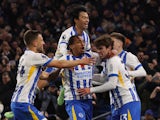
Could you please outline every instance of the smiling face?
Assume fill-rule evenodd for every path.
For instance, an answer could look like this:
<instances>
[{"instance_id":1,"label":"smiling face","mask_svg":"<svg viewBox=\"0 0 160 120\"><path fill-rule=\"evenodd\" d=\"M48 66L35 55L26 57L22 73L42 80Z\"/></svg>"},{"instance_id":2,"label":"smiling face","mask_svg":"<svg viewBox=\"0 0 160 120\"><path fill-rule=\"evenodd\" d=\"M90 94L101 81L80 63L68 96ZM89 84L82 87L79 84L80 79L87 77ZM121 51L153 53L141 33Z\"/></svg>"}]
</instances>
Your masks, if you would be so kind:
<instances>
[{"instance_id":1,"label":"smiling face","mask_svg":"<svg viewBox=\"0 0 160 120\"><path fill-rule=\"evenodd\" d=\"M88 27L89 21L89 17L87 12L80 12L79 14L79 18L78 19L76 18L74 19L75 23L75 27L76 25L78 29L79 28L82 30L86 30Z\"/></svg>"},{"instance_id":2,"label":"smiling face","mask_svg":"<svg viewBox=\"0 0 160 120\"><path fill-rule=\"evenodd\" d=\"M70 43L69 48L74 56L79 56L83 54L85 50L84 49L84 42L82 38L83 37L77 36L72 36L71 39L72 39L72 43Z\"/></svg>"}]
</instances>

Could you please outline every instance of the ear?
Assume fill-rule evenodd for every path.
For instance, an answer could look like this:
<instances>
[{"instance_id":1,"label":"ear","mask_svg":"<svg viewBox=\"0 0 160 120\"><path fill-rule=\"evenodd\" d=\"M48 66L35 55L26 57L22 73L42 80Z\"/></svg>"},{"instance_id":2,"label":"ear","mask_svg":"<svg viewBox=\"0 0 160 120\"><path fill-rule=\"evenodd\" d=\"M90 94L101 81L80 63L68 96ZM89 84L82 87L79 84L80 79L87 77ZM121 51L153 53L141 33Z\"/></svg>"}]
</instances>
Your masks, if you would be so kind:
<instances>
[{"instance_id":1,"label":"ear","mask_svg":"<svg viewBox=\"0 0 160 120\"><path fill-rule=\"evenodd\" d=\"M76 18L74 18L74 23L76 23L78 19Z\"/></svg>"},{"instance_id":2,"label":"ear","mask_svg":"<svg viewBox=\"0 0 160 120\"><path fill-rule=\"evenodd\" d=\"M37 45L37 41L35 39L32 43L32 44L35 48Z\"/></svg>"},{"instance_id":3,"label":"ear","mask_svg":"<svg viewBox=\"0 0 160 120\"><path fill-rule=\"evenodd\" d=\"M74 45L70 45L69 48L69 50L72 50L73 46Z\"/></svg>"}]
</instances>

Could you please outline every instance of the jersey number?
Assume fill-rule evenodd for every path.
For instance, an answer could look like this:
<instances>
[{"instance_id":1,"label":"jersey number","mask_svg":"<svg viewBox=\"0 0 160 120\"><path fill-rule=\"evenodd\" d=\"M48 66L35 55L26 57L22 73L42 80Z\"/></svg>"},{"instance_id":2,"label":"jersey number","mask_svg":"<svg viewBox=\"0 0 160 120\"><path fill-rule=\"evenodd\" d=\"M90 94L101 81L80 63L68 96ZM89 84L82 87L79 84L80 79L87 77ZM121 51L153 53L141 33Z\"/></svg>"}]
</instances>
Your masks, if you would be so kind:
<instances>
[{"instance_id":1,"label":"jersey number","mask_svg":"<svg viewBox=\"0 0 160 120\"><path fill-rule=\"evenodd\" d=\"M20 72L20 77L23 77L24 72L25 74L24 66L22 66Z\"/></svg>"}]
</instances>

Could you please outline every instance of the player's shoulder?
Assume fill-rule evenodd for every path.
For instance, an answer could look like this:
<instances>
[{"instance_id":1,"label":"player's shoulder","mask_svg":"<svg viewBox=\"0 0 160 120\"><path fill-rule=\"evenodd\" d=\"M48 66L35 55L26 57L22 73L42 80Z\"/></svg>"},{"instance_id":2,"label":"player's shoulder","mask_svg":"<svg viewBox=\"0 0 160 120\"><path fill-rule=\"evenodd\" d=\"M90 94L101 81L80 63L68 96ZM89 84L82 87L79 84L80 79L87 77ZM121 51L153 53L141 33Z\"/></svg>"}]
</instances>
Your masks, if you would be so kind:
<instances>
[{"instance_id":1,"label":"player's shoulder","mask_svg":"<svg viewBox=\"0 0 160 120\"><path fill-rule=\"evenodd\" d=\"M63 41L64 39L64 41L69 39L71 35L72 29L74 28L70 27L69 28L62 32L60 39L61 40Z\"/></svg>"},{"instance_id":2,"label":"player's shoulder","mask_svg":"<svg viewBox=\"0 0 160 120\"><path fill-rule=\"evenodd\" d=\"M26 57L31 60L36 59L48 59L48 55L47 57L46 55L42 53L37 53L32 51L28 51L24 53L28 56Z\"/></svg>"},{"instance_id":3,"label":"player's shoulder","mask_svg":"<svg viewBox=\"0 0 160 120\"><path fill-rule=\"evenodd\" d=\"M34 57L35 56L43 55L43 53L39 53L32 51L26 51L25 54L29 55Z\"/></svg>"},{"instance_id":4,"label":"player's shoulder","mask_svg":"<svg viewBox=\"0 0 160 120\"><path fill-rule=\"evenodd\" d=\"M136 56L132 53L127 51L125 52L129 55L131 55Z\"/></svg>"},{"instance_id":5,"label":"player's shoulder","mask_svg":"<svg viewBox=\"0 0 160 120\"><path fill-rule=\"evenodd\" d=\"M128 52L127 53L127 57L130 58L135 58L137 56L133 54L134 53Z\"/></svg>"},{"instance_id":6,"label":"player's shoulder","mask_svg":"<svg viewBox=\"0 0 160 120\"><path fill-rule=\"evenodd\" d=\"M121 58L118 56L116 55L108 59L108 61L115 63L119 62L120 60L121 62Z\"/></svg>"},{"instance_id":7,"label":"player's shoulder","mask_svg":"<svg viewBox=\"0 0 160 120\"><path fill-rule=\"evenodd\" d=\"M62 32L62 34L66 34L70 33L73 29L72 25L71 27L68 28Z\"/></svg>"},{"instance_id":8,"label":"player's shoulder","mask_svg":"<svg viewBox=\"0 0 160 120\"><path fill-rule=\"evenodd\" d=\"M36 53L30 50L25 50L25 51L23 55L25 57L34 57L32 56L36 55Z\"/></svg>"}]
</instances>

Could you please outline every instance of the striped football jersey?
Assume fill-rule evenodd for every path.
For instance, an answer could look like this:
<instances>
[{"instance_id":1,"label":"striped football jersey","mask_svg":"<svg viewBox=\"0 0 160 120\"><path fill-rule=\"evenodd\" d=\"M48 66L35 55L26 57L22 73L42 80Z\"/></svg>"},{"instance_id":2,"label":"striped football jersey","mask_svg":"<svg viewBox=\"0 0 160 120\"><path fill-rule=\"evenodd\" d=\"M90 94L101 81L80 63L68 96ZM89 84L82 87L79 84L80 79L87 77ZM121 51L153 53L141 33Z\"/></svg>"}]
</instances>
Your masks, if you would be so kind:
<instances>
[{"instance_id":1,"label":"striped football jersey","mask_svg":"<svg viewBox=\"0 0 160 120\"><path fill-rule=\"evenodd\" d=\"M42 67L47 65L52 59L49 58L45 55L41 53L36 53L32 51L28 50L26 50L24 54L21 57L19 61L17 76L17 82L15 90L11 101L14 102L18 102L29 103L33 104L34 103L35 95L35 89L37 85L37 82L39 78L39 76L42 70Z\"/></svg>"}]
</instances>

